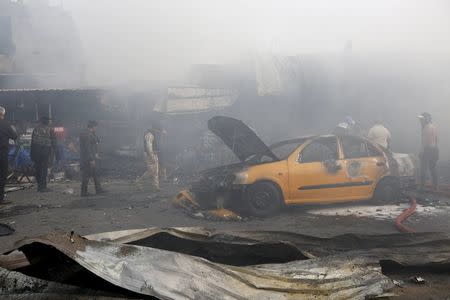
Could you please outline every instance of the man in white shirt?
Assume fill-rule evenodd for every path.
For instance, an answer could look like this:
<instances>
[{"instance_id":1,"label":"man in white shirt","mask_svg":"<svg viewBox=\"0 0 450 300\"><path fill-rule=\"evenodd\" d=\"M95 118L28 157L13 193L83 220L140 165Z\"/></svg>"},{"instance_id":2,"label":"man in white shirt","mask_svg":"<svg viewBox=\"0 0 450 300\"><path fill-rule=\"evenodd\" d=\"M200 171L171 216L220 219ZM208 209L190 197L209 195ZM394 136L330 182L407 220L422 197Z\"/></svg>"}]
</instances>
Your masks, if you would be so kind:
<instances>
[{"instance_id":1,"label":"man in white shirt","mask_svg":"<svg viewBox=\"0 0 450 300\"><path fill-rule=\"evenodd\" d=\"M374 125L369 131L368 134L368 138L373 141L380 145L384 148L390 150L391 135L389 131L386 127L384 127L380 121L377 121Z\"/></svg>"}]
</instances>

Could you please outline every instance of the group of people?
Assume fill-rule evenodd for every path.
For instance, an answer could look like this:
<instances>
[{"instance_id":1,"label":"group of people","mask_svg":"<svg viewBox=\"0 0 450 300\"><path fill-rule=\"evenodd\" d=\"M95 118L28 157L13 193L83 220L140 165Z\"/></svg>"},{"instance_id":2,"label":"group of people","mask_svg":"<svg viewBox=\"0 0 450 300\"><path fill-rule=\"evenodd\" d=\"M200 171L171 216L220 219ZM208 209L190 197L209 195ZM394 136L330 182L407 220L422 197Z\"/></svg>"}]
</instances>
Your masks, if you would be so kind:
<instances>
[{"instance_id":1,"label":"group of people","mask_svg":"<svg viewBox=\"0 0 450 300\"><path fill-rule=\"evenodd\" d=\"M57 164L59 164L60 156L57 146L55 134L50 124L50 119L47 117L42 117L38 126L33 131L32 135L30 156L35 165L37 188L38 191L43 193L51 191L47 186L47 172L49 164L53 157L53 153ZM79 135L80 149L81 191L81 197L86 197L92 195L88 193L88 182L91 177L93 180L96 194L101 194L106 192L102 189L97 170L98 150L99 139L96 134L96 129L99 124L95 121L89 121L86 128Z\"/></svg>"},{"instance_id":2,"label":"group of people","mask_svg":"<svg viewBox=\"0 0 450 300\"><path fill-rule=\"evenodd\" d=\"M439 152L437 134L436 128L432 121L431 114L424 112L418 116L422 130L422 142L420 154L420 174L419 182L421 190L425 187L428 172L430 173L432 181L432 188L436 190L438 187L438 179L437 164L439 157ZM368 138L378 144L390 153L391 147L391 134L387 128L383 125L381 121L376 121L374 125L370 129L367 134ZM339 123L335 129L335 134L339 135L352 134L361 134L356 122L349 116L344 119L344 122Z\"/></svg>"},{"instance_id":3,"label":"group of people","mask_svg":"<svg viewBox=\"0 0 450 300\"><path fill-rule=\"evenodd\" d=\"M49 163L55 159L58 165L60 158L55 133L52 127L50 117L41 117L38 126L33 130L30 155L35 167L35 174L38 192L45 193L51 191L47 187L47 183ZM81 189L81 197L89 196L88 187L89 179L93 179L96 194L105 193L98 176L98 151L99 139L96 134L98 123L94 121L89 121L86 128L79 135L80 149ZM420 156L420 186L424 187L428 171L431 175L433 188L437 189L438 184L437 163L439 156L437 133L430 113L423 113L418 116L422 127L422 144ZM144 134L144 148L146 155L147 172L141 177L146 179L146 183L153 191L160 191L160 179L165 177L165 169L160 167L161 153L160 149L161 137L166 133L158 125L152 125ZM8 156L10 141L18 138L16 130L5 119L6 109L0 106L0 203L4 202L5 194L5 188L8 172ZM386 149L390 154L391 140L391 135L388 129L380 122L376 122L374 126L368 132L367 137ZM335 130L335 134L356 134L357 128L356 122L350 117L346 117L344 121L338 124Z\"/></svg>"},{"instance_id":4,"label":"group of people","mask_svg":"<svg viewBox=\"0 0 450 300\"><path fill-rule=\"evenodd\" d=\"M52 191L47 187L48 171L49 163L55 158L57 166L60 160L60 154L57 145L55 133L50 124L51 119L45 116L40 118L39 125L34 129L32 134L30 155L35 167L35 174L38 192L44 193ZM79 138L80 144L80 158L81 180L81 197L91 196L88 192L88 183L90 178L93 178L96 194L101 194L105 192L102 188L98 176L97 171L98 149L99 139L96 135L96 129L99 124L95 121L89 121L86 128L81 133Z\"/></svg>"},{"instance_id":5,"label":"group of people","mask_svg":"<svg viewBox=\"0 0 450 300\"><path fill-rule=\"evenodd\" d=\"M30 154L31 159L34 164L37 192L44 193L52 191L47 187L48 177L48 167L54 159L58 166L60 159L60 154L58 149L56 136L49 117L44 116L40 118L39 123L32 132ZM82 131L79 138L80 144L81 194L82 197L91 196L88 192L88 183L91 178L93 179L96 194L101 194L106 192L101 185L98 175L97 165L98 157L98 149L99 139L96 134L96 130L98 125L96 121L89 121L86 128ZM18 136L14 126L12 126L5 120L6 110L0 106L0 203L5 202L5 189L8 173L8 157L10 142L17 140Z\"/></svg>"}]
</instances>

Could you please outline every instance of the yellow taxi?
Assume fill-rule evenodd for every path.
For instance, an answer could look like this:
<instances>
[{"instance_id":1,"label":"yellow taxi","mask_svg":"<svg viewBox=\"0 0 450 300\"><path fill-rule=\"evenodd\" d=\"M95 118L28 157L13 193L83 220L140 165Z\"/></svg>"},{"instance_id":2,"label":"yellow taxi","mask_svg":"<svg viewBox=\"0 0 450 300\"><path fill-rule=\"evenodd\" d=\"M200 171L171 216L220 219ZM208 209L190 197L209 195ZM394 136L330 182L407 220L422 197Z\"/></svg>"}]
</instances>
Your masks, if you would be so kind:
<instances>
[{"instance_id":1,"label":"yellow taxi","mask_svg":"<svg viewBox=\"0 0 450 300\"><path fill-rule=\"evenodd\" d=\"M234 164L204 171L199 179L191 187L189 192L194 201L202 208L235 207L243 208L249 214L262 217L272 215L286 205L310 203L330 203L348 201L365 200L375 198L392 201L397 197L401 184L414 179L414 163L411 156L403 154L392 154L373 142L363 137L346 135L340 136L333 135L313 136L279 142L269 147L258 137L254 131L241 121L230 117L217 116L208 121L208 128L214 133L234 152L241 162Z\"/></svg>"}]
</instances>

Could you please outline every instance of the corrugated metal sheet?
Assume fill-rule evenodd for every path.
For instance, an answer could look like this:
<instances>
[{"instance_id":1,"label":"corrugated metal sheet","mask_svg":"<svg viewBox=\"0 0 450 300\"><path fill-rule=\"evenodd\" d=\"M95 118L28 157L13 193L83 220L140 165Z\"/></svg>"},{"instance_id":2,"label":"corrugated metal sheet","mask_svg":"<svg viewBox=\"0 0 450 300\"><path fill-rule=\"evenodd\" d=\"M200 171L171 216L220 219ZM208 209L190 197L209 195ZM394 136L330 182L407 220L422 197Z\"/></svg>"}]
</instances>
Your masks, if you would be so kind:
<instances>
[{"instance_id":1,"label":"corrugated metal sheet","mask_svg":"<svg viewBox=\"0 0 450 300\"><path fill-rule=\"evenodd\" d=\"M373 236L344 235L330 238L320 238L286 232L254 231L212 231L200 228L151 228L92 235L85 238L72 234L54 234L23 240L16 245L29 257L35 271L40 261L47 262L39 267L49 270L65 261L51 258L55 255L54 249L69 257L82 267L110 283L130 291L163 299L363 299L385 295L394 285L393 281L381 272L380 261L392 261L404 266L439 266L441 270L450 263L450 239L448 234L424 233L405 235L400 234ZM263 252L265 258L277 253L280 257L292 249L303 255L297 259L282 263L243 265L219 263L199 256L202 248L204 255L218 258L217 254L230 258L241 255L243 250L256 256ZM164 247L180 248L176 252L154 247ZM196 256L185 254L189 249L195 252ZM80 272L77 266L73 272ZM48 251L43 251L46 246Z\"/></svg>"}]
</instances>

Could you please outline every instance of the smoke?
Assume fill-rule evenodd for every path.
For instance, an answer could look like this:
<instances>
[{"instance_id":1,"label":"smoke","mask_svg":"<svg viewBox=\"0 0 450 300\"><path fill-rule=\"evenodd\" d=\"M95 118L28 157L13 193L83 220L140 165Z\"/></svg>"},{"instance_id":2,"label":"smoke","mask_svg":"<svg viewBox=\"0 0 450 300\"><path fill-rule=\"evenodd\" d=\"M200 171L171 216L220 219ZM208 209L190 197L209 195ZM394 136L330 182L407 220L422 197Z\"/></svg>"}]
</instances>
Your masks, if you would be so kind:
<instances>
[{"instance_id":1,"label":"smoke","mask_svg":"<svg viewBox=\"0 0 450 300\"><path fill-rule=\"evenodd\" d=\"M352 0L336 1L279 1L269 0L255 1L233 0L229 1L209 0L184 1L180 0L157 1L153 0L63 0L64 8L70 12L78 26L88 60L88 74L94 82L114 82L152 80L181 80L191 64L205 63L218 64L237 63L260 52L294 55L309 53L335 53L343 50L349 40L354 52L378 54L383 53L438 55L448 55L450 48L450 4L446 1L419 1L397 0L365 1Z\"/></svg>"},{"instance_id":2,"label":"smoke","mask_svg":"<svg viewBox=\"0 0 450 300\"><path fill-rule=\"evenodd\" d=\"M265 100L240 97L239 101L250 101L229 113L249 123L267 140L274 141L288 137L328 131L346 115L351 115L365 128L369 128L375 119L382 119L393 133L394 151L417 152L420 141L419 126L415 116L426 110L433 115L441 136L449 135L450 129L447 120L449 108L450 88L450 4L446 1L381 0L377 1L346 0L342 1L285 1L263 0L259 1L177 0L156 1L150 0L64 0L64 8L72 15L79 30L86 59L86 76L91 85L104 85L157 82L186 83L191 64L213 64L251 66L257 56L297 56L300 61L301 74L297 90ZM441 148L450 149L450 143L441 138ZM443 158L450 158L449 152L445 150L440 152Z\"/></svg>"}]
</instances>

